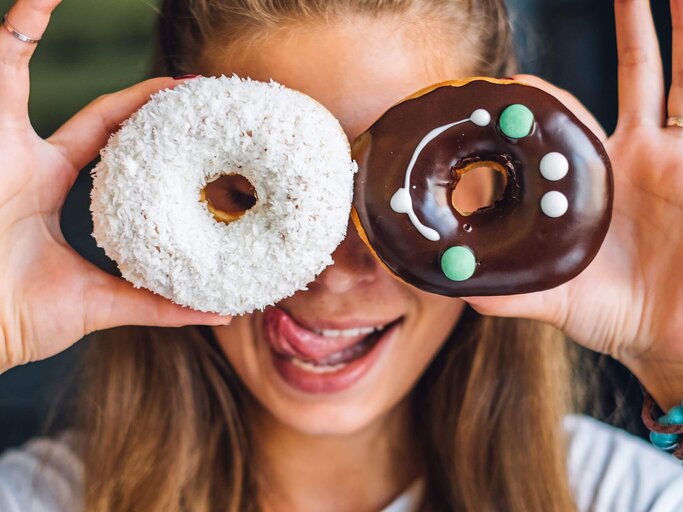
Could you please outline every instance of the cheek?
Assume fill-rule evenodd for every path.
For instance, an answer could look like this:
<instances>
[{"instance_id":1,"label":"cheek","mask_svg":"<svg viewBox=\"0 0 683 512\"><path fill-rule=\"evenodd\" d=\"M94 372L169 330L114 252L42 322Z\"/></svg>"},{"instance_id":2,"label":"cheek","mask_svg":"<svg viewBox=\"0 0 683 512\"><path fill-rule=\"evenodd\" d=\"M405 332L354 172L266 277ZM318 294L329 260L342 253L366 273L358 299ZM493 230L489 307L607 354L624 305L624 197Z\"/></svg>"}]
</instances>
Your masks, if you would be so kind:
<instances>
[{"instance_id":1,"label":"cheek","mask_svg":"<svg viewBox=\"0 0 683 512\"><path fill-rule=\"evenodd\" d=\"M253 375L258 375L260 364L258 359L257 346L258 332L255 332L258 323L256 318L258 314L246 315L234 318L230 325L216 327L212 328L221 348L232 366L239 375L241 379L247 383L254 380Z\"/></svg>"},{"instance_id":2,"label":"cheek","mask_svg":"<svg viewBox=\"0 0 683 512\"><path fill-rule=\"evenodd\" d=\"M414 319L414 325L408 331L403 342L404 347L396 354L402 361L406 368L407 374L415 376L415 381L421 374L441 348L448 337L455 327L461 316L465 306L464 302L460 300L436 295L424 292L416 292L418 300L418 306Z\"/></svg>"}]
</instances>

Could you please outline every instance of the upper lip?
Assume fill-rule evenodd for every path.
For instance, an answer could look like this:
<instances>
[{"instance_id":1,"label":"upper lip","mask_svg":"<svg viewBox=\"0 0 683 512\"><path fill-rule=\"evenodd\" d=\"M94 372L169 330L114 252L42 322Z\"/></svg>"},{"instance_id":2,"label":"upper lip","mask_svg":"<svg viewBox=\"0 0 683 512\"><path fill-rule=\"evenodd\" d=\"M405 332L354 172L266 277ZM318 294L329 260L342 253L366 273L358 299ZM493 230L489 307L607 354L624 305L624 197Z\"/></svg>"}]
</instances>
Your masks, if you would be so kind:
<instances>
[{"instance_id":1,"label":"upper lip","mask_svg":"<svg viewBox=\"0 0 683 512\"><path fill-rule=\"evenodd\" d=\"M314 319L310 318L306 319L299 316L284 308L278 307L291 317L302 327L313 332L325 330L342 330L367 327L376 327L381 328L403 316L399 314L391 317L378 318L372 319L360 316L351 316L341 319L338 317L328 320L321 318ZM326 316L333 316L331 315L321 315L321 317Z\"/></svg>"}]
</instances>

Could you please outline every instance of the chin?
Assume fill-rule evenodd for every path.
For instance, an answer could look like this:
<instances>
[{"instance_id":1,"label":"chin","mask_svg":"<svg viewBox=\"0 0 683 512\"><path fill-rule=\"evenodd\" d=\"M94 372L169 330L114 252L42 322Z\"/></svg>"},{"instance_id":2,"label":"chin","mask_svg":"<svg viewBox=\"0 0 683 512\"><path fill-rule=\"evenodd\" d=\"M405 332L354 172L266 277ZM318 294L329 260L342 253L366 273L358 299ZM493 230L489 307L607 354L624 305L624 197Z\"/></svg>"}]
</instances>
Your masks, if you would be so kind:
<instances>
[{"instance_id":1,"label":"chin","mask_svg":"<svg viewBox=\"0 0 683 512\"><path fill-rule=\"evenodd\" d=\"M368 429L373 424L385 417L385 412L379 403L371 403L355 402L334 404L328 403L293 404L287 401L273 401L263 405L267 413L281 424L300 433L312 436L330 436L335 437L352 435ZM379 402L382 397L376 397Z\"/></svg>"}]
</instances>

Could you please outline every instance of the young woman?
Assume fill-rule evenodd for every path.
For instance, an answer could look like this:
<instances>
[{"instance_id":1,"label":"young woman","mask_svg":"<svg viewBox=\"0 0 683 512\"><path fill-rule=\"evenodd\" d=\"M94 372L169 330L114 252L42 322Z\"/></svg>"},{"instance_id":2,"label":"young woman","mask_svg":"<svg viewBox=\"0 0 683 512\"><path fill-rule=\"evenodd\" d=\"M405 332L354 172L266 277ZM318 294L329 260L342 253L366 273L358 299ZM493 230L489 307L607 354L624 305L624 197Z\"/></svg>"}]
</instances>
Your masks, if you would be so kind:
<instances>
[{"instance_id":1,"label":"young woman","mask_svg":"<svg viewBox=\"0 0 683 512\"><path fill-rule=\"evenodd\" d=\"M2 369L52 356L90 332L125 325L153 325L158 327L120 329L101 334L85 365L89 376L81 422L59 438L34 442L0 460L0 510L271 511L471 510L476 511L683 510L683 469L669 456L587 417L571 416L570 370L564 335L593 350L611 355L631 369L666 411L683 398L683 283L677 277L683 257L683 172L683 38L683 0L673 0L673 82L667 106L657 42L647 0L615 1L619 54L619 126L609 139L574 97L533 77L519 77L558 96L604 139L616 172L614 220L600 254L582 275L556 289L524 296L453 299L425 293L398 282L381 268L351 228L329 267L308 288L264 312L231 319L187 310L96 269L67 246L58 226L61 206L80 169L93 159L113 131L156 91L181 81L159 77L95 100L45 141L36 136L28 119L29 59L36 46L17 33L38 38L59 0L18 0L8 13L7 30L0 30L0 365ZM477 75L506 76L513 66L503 0L164 0L160 22L160 75L230 74L277 81L314 97L336 115L352 141L393 103L422 87L439 81ZM274 367L270 336L263 324L273 315L293 321L299 334L321 336L321 329L347 330L401 321L364 375L317 393L282 377ZM346 335L348 344L363 341L349 331L326 336L333 342Z\"/></svg>"}]
</instances>

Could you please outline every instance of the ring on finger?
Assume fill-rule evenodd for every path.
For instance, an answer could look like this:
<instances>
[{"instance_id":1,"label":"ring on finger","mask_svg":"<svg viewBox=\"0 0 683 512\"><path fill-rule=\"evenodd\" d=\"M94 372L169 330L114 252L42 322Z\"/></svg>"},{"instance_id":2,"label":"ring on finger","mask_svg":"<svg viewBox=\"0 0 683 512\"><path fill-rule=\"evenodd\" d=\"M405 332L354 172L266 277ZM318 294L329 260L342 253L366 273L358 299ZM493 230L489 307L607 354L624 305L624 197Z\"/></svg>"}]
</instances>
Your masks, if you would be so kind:
<instances>
[{"instance_id":1,"label":"ring on finger","mask_svg":"<svg viewBox=\"0 0 683 512\"><path fill-rule=\"evenodd\" d=\"M683 128L683 117L673 116L669 116L666 121L666 126L669 127L678 127Z\"/></svg>"},{"instance_id":2,"label":"ring on finger","mask_svg":"<svg viewBox=\"0 0 683 512\"><path fill-rule=\"evenodd\" d=\"M41 40L42 36L37 38L33 38L24 34L16 29L13 25L11 25L8 19L8 14L4 14L3 25L11 35L25 43L33 44L37 44Z\"/></svg>"}]
</instances>

